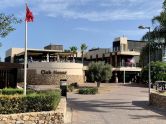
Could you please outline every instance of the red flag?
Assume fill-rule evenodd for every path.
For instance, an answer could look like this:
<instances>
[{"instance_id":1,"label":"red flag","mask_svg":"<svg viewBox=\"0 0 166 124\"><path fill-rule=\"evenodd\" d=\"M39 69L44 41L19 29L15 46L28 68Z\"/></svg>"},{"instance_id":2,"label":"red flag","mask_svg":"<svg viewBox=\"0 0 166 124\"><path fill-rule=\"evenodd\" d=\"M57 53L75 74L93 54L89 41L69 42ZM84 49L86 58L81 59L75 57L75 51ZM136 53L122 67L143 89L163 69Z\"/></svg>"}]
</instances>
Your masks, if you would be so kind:
<instances>
[{"instance_id":1,"label":"red flag","mask_svg":"<svg viewBox=\"0 0 166 124\"><path fill-rule=\"evenodd\" d=\"M26 3L26 17L25 21L29 22L33 22L33 18L34 18L32 13L28 7Z\"/></svg>"}]
</instances>

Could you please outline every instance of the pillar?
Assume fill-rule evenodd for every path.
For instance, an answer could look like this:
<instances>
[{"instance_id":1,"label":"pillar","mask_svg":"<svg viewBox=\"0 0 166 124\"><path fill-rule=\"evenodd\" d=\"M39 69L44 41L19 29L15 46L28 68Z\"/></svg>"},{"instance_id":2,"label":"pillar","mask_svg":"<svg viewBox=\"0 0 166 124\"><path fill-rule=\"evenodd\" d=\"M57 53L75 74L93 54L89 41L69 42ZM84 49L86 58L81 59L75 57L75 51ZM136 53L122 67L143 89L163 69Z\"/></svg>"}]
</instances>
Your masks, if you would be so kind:
<instances>
[{"instance_id":1,"label":"pillar","mask_svg":"<svg viewBox=\"0 0 166 124\"><path fill-rule=\"evenodd\" d=\"M45 61L49 62L49 53L47 53L47 60Z\"/></svg>"},{"instance_id":2,"label":"pillar","mask_svg":"<svg viewBox=\"0 0 166 124\"><path fill-rule=\"evenodd\" d=\"M60 62L60 57L58 53L57 57L57 61Z\"/></svg>"},{"instance_id":3,"label":"pillar","mask_svg":"<svg viewBox=\"0 0 166 124\"><path fill-rule=\"evenodd\" d=\"M118 79L117 72L115 74L115 83L118 83Z\"/></svg>"},{"instance_id":4,"label":"pillar","mask_svg":"<svg viewBox=\"0 0 166 124\"><path fill-rule=\"evenodd\" d=\"M109 62L112 66L112 54L110 52L110 59L109 57L110 61L109 59L110 62Z\"/></svg>"},{"instance_id":5,"label":"pillar","mask_svg":"<svg viewBox=\"0 0 166 124\"><path fill-rule=\"evenodd\" d=\"M117 67L117 51L115 54L115 67Z\"/></svg>"},{"instance_id":6,"label":"pillar","mask_svg":"<svg viewBox=\"0 0 166 124\"><path fill-rule=\"evenodd\" d=\"M126 82L125 81L125 71L124 69L124 74L123 79L124 77L123 81L125 85Z\"/></svg>"}]
</instances>

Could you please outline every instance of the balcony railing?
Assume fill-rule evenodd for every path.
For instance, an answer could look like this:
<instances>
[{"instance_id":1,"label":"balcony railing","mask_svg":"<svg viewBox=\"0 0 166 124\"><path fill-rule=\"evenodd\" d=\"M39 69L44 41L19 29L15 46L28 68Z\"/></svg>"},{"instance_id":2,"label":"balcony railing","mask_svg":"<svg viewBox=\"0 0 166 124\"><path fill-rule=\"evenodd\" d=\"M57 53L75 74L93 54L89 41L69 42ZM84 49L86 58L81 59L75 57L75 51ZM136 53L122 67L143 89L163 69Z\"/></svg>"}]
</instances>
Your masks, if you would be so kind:
<instances>
[{"instance_id":1,"label":"balcony railing","mask_svg":"<svg viewBox=\"0 0 166 124\"><path fill-rule=\"evenodd\" d=\"M125 62L122 62L118 64L117 67L139 67L138 64L138 63Z\"/></svg>"}]
</instances>

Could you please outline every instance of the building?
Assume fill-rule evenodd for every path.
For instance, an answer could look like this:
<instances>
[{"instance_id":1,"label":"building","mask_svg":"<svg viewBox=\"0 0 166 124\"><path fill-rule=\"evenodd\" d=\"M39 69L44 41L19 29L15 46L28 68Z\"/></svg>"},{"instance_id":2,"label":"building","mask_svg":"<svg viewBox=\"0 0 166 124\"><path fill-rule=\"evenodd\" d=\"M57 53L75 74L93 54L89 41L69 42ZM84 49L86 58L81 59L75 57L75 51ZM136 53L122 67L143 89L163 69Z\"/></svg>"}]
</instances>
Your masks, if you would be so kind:
<instances>
[{"instance_id":1,"label":"building","mask_svg":"<svg viewBox=\"0 0 166 124\"><path fill-rule=\"evenodd\" d=\"M132 82L137 80L135 79L138 79L140 72L142 69L139 62L141 49L146 45L146 43L142 41L129 40L125 37L119 37L114 40L112 44L112 49L108 48L95 48L88 51L84 56L84 67L81 61L81 54L73 53L69 51L65 51L63 48L63 45L49 45L44 47L44 49L29 49L27 50L28 56L28 71L27 75L28 79L27 79L29 84L36 85L34 84L42 85L46 84L48 85L55 84L55 85L59 84L60 79L64 79L63 78L67 79L69 83L77 82L80 83L84 83L85 74L87 69L85 65L93 61L103 61L112 65L113 69L113 74L112 78L109 82ZM23 63L24 61L24 49L22 48L12 48L6 51L6 56L5 60L6 62L17 63ZM19 80L22 81L23 79L23 69L21 69L19 75L20 73L20 77Z\"/></svg>"},{"instance_id":2,"label":"building","mask_svg":"<svg viewBox=\"0 0 166 124\"><path fill-rule=\"evenodd\" d=\"M17 74L19 69L23 69L23 65L14 63L8 63L0 62L0 89L8 87L12 88L16 88L17 86L17 82L18 78Z\"/></svg>"},{"instance_id":3,"label":"building","mask_svg":"<svg viewBox=\"0 0 166 124\"><path fill-rule=\"evenodd\" d=\"M141 67L139 67L139 58L141 49L146 45L146 43L142 41L137 41L129 40L125 37L118 37L120 38L116 38L113 42L113 46L112 51L108 48L103 49L103 48L92 49L88 51L86 55L86 59L90 61L103 61L112 65L113 69L113 75L111 81L112 82L131 82L136 80L136 77L138 77L141 70Z\"/></svg>"},{"instance_id":4,"label":"building","mask_svg":"<svg viewBox=\"0 0 166 124\"><path fill-rule=\"evenodd\" d=\"M65 79L70 83L76 82L80 83L84 83L84 77L83 64L79 63L77 63L73 60L73 56L76 54L69 51L64 51L63 46L64 45L47 45L49 46L45 46L44 49L28 49L27 52L28 63L27 68L28 66L27 73L27 81L29 85L59 85L59 83L61 79ZM15 63L22 63L23 65L24 59L24 48L12 48L6 51L6 56L5 60L6 62ZM23 81L23 69L20 69L19 74L18 72L19 77L19 81Z\"/></svg>"}]
</instances>

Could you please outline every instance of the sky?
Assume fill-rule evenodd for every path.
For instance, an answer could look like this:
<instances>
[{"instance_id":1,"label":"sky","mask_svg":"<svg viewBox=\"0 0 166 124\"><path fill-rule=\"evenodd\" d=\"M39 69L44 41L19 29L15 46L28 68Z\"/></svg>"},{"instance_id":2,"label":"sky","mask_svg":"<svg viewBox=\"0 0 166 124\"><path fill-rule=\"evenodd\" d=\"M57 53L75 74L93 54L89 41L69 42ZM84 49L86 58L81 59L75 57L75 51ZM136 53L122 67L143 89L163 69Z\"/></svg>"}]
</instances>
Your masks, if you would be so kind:
<instances>
[{"instance_id":1,"label":"sky","mask_svg":"<svg viewBox=\"0 0 166 124\"><path fill-rule=\"evenodd\" d=\"M33 13L34 17L34 23L28 23L28 48L35 48L40 49L47 45L52 44L60 44L64 45L64 48L67 49L72 46L76 46L80 49L80 44L85 43L88 45L88 49L95 48L112 48L112 43L116 37L125 36L132 40L140 40L147 30L142 30L138 29L139 24L140 25L150 26L153 30L154 25L152 25L151 20L154 16L158 15L162 10L162 6L163 0L99 0L0 0L0 13L10 14L14 14L18 18L24 21L25 15L25 3L27 2L30 9ZM6 38L0 39L0 42L2 42L2 46L0 49L0 56L3 60L5 56L5 51L10 48L24 48L25 30L25 22L13 26L17 29L15 31L10 33Z\"/></svg>"}]
</instances>

